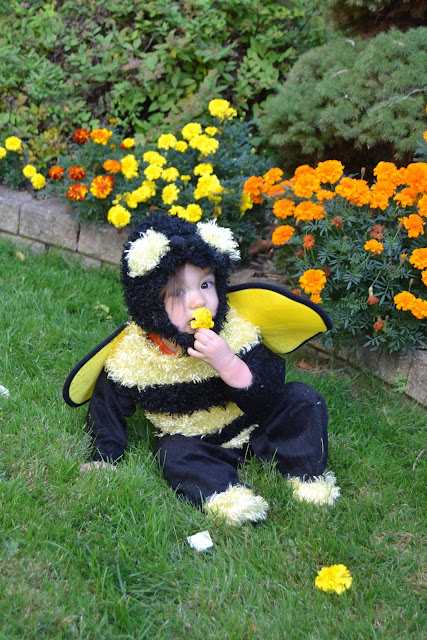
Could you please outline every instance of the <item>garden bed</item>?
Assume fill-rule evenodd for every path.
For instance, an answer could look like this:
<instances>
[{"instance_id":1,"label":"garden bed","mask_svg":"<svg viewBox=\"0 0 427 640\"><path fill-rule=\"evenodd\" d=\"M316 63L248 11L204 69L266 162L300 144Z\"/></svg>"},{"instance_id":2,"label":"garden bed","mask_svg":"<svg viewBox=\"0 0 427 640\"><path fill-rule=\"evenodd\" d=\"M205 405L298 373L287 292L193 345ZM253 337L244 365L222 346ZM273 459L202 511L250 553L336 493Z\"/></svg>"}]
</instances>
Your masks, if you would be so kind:
<instances>
[{"instance_id":1,"label":"garden bed","mask_svg":"<svg viewBox=\"0 0 427 640\"><path fill-rule=\"evenodd\" d=\"M64 251L69 255L79 257L86 266L119 265L123 244L128 234L129 228L117 229L110 224L92 225L78 225L72 214L71 205L60 198L36 199L28 192L15 191L6 187L0 186L0 236L11 240L33 251L47 251L54 248ZM359 355L348 352L341 352L339 357L347 361L350 365L370 370L386 382L392 384L412 398L427 407L427 350L417 350L412 360L398 353L389 354L361 349ZM265 255L259 254L249 265L245 265L235 273L233 282L257 281L281 284L285 278L277 273ZM326 357L330 355L320 343L312 342L311 346L323 352Z\"/></svg>"}]
</instances>

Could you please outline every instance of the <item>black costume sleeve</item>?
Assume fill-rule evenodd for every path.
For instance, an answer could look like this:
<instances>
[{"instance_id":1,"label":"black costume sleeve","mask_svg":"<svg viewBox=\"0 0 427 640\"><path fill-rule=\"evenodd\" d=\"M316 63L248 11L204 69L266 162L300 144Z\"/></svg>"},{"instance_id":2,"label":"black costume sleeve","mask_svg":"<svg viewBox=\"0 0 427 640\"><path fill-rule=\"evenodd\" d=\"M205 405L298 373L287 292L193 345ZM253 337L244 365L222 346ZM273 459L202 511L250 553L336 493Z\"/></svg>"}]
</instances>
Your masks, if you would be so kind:
<instances>
[{"instance_id":1,"label":"black costume sleeve","mask_svg":"<svg viewBox=\"0 0 427 640\"><path fill-rule=\"evenodd\" d=\"M103 460L114 463L123 455L126 445L126 419L134 414L136 406L127 388L120 386L109 379L103 369L97 380L90 403L86 419L86 424L93 442L93 460Z\"/></svg>"},{"instance_id":2,"label":"black costume sleeve","mask_svg":"<svg viewBox=\"0 0 427 640\"><path fill-rule=\"evenodd\" d=\"M274 353L261 343L249 352L240 357L248 366L253 376L252 384L247 388L242 389L230 388L233 400L244 412L257 420L261 420L270 414L278 404L284 392L285 376L285 360L279 355Z\"/></svg>"}]
</instances>

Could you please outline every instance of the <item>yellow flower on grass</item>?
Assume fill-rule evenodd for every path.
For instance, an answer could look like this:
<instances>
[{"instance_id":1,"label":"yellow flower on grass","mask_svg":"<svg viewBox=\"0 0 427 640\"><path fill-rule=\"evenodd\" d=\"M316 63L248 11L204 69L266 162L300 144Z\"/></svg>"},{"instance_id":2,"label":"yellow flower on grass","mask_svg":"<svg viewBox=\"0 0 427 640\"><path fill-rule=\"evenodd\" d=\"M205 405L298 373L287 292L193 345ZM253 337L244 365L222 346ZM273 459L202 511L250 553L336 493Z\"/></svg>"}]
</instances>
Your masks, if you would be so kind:
<instances>
[{"instance_id":1,"label":"yellow flower on grass","mask_svg":"<svg viewBox=\"0 0 427 640\"><path fill-rule=\"evenodd\" d=\"M168 134L164 134L160 135L160 136L157 143L158 148L167 150L171 148L175 148L175 146L177 142L176 138L173 134L169 133Z\"/></svg>"},{"instance_id":2,"label":"yellow flower on grass","mask_svg":"<svg viewBox=\"0 0 427 640\"><path fill-rule=\"evenodd\" d=\"M124 227L130 222L131 216L130 212L126 210L126 208L121 205L115 205L109 209L107 216L107 221L114 225L117 229L118 228Z\"/></svg>"},{"instance_id":3,"label":"yellow flower on grass","mask_svg":"<svg viewBox=\"0 0 427 640\"><path fill-rule=\"evenodd\" d=\"M346 590L350 588L353 580L349 570L342 564L334 565L328 567L324 567L319 571L315 580L315 587L326 592L336 591L336 593L341 594Z\"/></svg>"},{"instance_id":4,"label":"yellow flower on grass","mask_svg":"<svg viewBox=\"0 0 427 640\"><path fill-rule=\"evenodd\" d=\"M126 155L121 161L121 171L124 176L128 179L139 177L138 170L139 166L138 162L133 154Z\"/></svg>"},{"instance_id":5,"label":"yellow flower on grass","mask_svg":"<svg viewBox=\"0 0 427 640\"><path fill-rule=\"evenodd\" d=\"M371 239L364 244L364 249L368 251L370 251L374 254L380 254L383 250L384 248L383 243L375 239Z\"/></svg>"},{"instance_id":6,"label":"yellow flower on grass","mask_svg":"<svg viewBox=\"0 0 427 640\"><path fill-rule=\"evenodd\" d=\"M172 182L176 180L179 176L179 170L174 167L169 167L171 168L164 169L161 174L161 178L166 181L168 182Z\"/></svg>"},{"instance_id":7,"label":"yellow flower on grass","mask_svg":"<svg viewBox=\"0 0 427 640\"><path fill-rule=\"evenodd\" d=\"M144 170L144 174L148 180L152 181L158 179L162 175L163 171L162 167L160 165L156 164L151 164L145 169Z\"/></svg>"},{"instance_id":8,"label":"yellow flower on grass","mask_svg":"<svg viewBox=\"0 0 427 640\"><path fill-rule=\"evenodd\" d=\"M156 164L162 166L167 162L166 158L157 152L155 151L148 151L143 154L143 158L144 162L146 162L150 164Z\"/></svg>"},{"instance_id":9,"label":"yellow flower on grass","mask_svg":"<svg viewBox=\"0 0 427 640\"><path fill-rule=\"evenodd\" d=\"M4 158L7 154L6 149L4 147L0 146L0 159Z\"/></svg>"},{"instance_id":10,"label":"yellow flower on grass","mask_svg":"<svg viewBox=\"0 0 427 640\"><path fill-rule=\"evenodd\" d=\"M185 140L190 140L195 137L200 135L202 132L202 127L200 123L192 122L193 123L189 123L183 127L182 131L182 135Z\"/></svg>"},{"instance_id":11,"label":"yellow flower on grass","mask_svg":"<svg viewBox=\"0 0 427 640\"><path fill-rule=\"evenodd\" d=\"M194 318L190 323L191 328L196 329L203 328L210 329L214 326L214 322L212 319L212 314L210 310L204 307L200 307L195 310L193 314Z\"/></svg>"},{"instance_id":12,"label":"yellow flower on grass","mask_svg":"<svg viewBox=\"0 0 427 640\"><path fill-rule=\"evenodd\" d=\"M162 199L164 204L172 204L178 199L178 195L180 190L177 188L175 184L171 184L164 187L164 188L162 192Z\"/></svg>"},{"instance_id":13,"label":"yellow flower on grass","mask_svg":"<svg viewBox=\"0 0 427 640\"><path fill-rule=\"evenodd\" d=\"M39 190L43 189L46 185L46 181L45 177L41 174L36 172L31 178L31 181L34 189Z\"/></svg>"},{"instance_id":14,"label":"yellow flower on grass","mask_svg":"<svg viewBox=\"0 0 427 640\"><path fill-rule=\"evenodd\" d=\"M5 139L5 148L9 151L18 151L22 149L22 143L21 139L15 136L12 136Z\"/></svg>"},{"instance_id":15,"label":"yellow flower on grass","mask_svg":"<svg viewBox=\"0 0 427 640\"><path fill-rule=\"evenodd\" d=\"M22 171L24 176L27 178L32 178L37 172L37 170L33 165L29 164L25 166Z\"/></svg>"}]
</instances>

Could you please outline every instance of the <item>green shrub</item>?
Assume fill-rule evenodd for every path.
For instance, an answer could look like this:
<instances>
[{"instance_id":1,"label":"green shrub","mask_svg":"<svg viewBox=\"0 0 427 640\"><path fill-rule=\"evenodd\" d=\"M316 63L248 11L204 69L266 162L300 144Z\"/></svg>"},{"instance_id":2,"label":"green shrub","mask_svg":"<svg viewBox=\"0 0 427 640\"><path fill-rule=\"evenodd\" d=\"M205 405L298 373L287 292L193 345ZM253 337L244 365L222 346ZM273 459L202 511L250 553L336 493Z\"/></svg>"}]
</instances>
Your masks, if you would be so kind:
<instances>
[{"instance_id":1,"label":"green shrub","mask_svg":"<svg viewBox=\"0 0 427 640\"><path fill-rule=\"evenodd\" d=\"M327 0L325 17L331 21L336 30L341 30L354 35L374 35L381 31L387 31L392 25L403 30L412 27L423 26L425 22L426 4L425 0Z\"/></svg>"},{"instance_id":2,"label":"green shrub","mask_svg":"<svg viewBox=\"0 0 427 640\"><path fill-rule=\"evenodd\" d=\"M410 162L424 128L424 107L427 95L425 70L427 66L427 28L417 28L404 33L394 30L369 40L340 38L324 46L315 48L301 56L288 75L287 79L277 95L269 100L260 127L263 138L276 153L279 166L291 171L304 162L313 163L323 159L338 157L343 161L348 171L359 172L362 166L370 169L381 160L390 160L403 164Z\"/></svg>"},{"instance_id":3,"label":"green shrub","mask_svg":"<svg viewBox=\"0 0 427 640\"><path fill-rule=\"evenodd\" d=\"M172 0L158 0L147 2L140 0L71 0L24 3L13 0L0 3L2 34L0 45L0 132L4 134L39 138L38 160L46 164L54 157L49 139L43 142L39 135L44 132L59 131L59 144L76 127L107 126L109 118L114 118L125 135L131 132L150 134L153 128L170 125L178 119L178 126L202 113L207 102L218 95L223 95L249 114L256 113L268 94L276 88L300 53L324 40L311 0L292 0L286 4L269 0L227 0L219 3L212 0L194 0L185 3Z\"/></svg>"}]
</instances>

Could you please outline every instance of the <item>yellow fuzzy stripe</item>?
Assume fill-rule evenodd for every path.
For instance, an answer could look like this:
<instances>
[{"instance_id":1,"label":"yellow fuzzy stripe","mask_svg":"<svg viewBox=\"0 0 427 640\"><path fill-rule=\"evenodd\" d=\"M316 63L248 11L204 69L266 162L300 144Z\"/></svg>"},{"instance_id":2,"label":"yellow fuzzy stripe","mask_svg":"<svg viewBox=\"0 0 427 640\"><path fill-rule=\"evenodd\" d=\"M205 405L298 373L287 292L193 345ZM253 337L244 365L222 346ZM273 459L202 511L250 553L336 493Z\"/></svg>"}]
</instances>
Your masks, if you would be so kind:
<instances>
[{"instance_id":1,"label":"yellow fuzzy stripe","mask_svg":"<svg viewBox=\"0 0 427 640\"><path fill-rule=\"evenodd\" d=\"M201 436L214 433L219 431L243 414L240 408L234 403L228 403L225 408L216 406L206 410L196 411L190 414L181 415L162 413L152 413L146 412L145 414L155 427L161 431L162 435L181 434L187 436Z\"/></svg>"},{"instance_id":2,"label":"yellow fuzzy stripe","mask_svg":"<svg viewBox=\"0 0 427 640\"><path fill-rule=\"evenodd\" d=\"M144 331L132 321L124 331L120 339L111 351L105 363L105 368L110 379L127 387L136 387L140 390L155 385L175 384L185 382L201 382L218 375L209 365L198 359L189 357L179 357L162 354L158 347L151 342ZM250 350L261 341L259 330L253 325L239 316L233 309L229 310L226 326L220 335L225 339L234 353L242 354Z\"/></svg>"}]
</instances>

